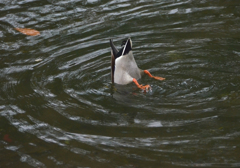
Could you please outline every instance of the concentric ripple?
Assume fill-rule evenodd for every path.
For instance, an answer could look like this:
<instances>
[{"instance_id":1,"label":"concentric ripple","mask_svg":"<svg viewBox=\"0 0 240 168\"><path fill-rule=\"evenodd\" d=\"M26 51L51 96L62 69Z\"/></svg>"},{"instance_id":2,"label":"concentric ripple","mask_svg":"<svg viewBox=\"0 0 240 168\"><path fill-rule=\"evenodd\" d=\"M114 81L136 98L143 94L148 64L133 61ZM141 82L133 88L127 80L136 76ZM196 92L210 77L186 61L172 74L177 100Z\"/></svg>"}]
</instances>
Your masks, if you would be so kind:
<instances>
[{"instance_id":1,"label":"concentric ripple","mask_svg":"<svg viewBox=\"0 0 240 168\"><path fill-rule=\"evenodd\" d=\"M221 0L211 1L176 0L168 1L130 1L126 0L104 1L88 0L80 1L58 0L38 1L34 0L10 1L2 0L0 4L0 133L0 167L185 167L239 167L239 141L240 131L239 126L240 116L238 112L240 103L239 98L239 65L240 59L239 40L240 6L238 2ZM151 90L147 92L141 91L133 84L122 86L111 83L110 70L110 52L109 39L112 39L119 49L123 39L131 36L133 43L133 53L140 68L149 70L152 74L166 78L166 81L157 81L146 76L141 79L138 83L151 85ZM30 28L40 31L40 36L29 36L19 33L13 28Z\"/></svg>"}]
</instances>

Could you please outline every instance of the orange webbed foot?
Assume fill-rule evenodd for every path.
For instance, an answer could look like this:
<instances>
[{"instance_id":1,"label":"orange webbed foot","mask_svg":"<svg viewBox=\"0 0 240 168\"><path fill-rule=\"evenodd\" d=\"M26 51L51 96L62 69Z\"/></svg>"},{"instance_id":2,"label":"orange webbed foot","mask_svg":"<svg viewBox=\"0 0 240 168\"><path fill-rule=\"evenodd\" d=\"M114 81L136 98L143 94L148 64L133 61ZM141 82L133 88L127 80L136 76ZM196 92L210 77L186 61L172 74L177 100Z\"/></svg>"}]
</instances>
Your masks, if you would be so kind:
<instances>
[{"instance_id":1,"label":"orange webbed foot","mask_svg":"<svg viewBox=\"0 0 240 168\"><path fill-rule=\"evenodd\" d=\"M133 78L133 82L137 85L137 87L143 90L145 90L145 91L150 89L150 85L144 85L146 86L140 85L139 84L135 78Z\"/></svg>"},{"instance_id":2,"label":"orange webbed foot","mask_svg":"<svg viewBox=\"0 0 240 168\"><path fill-rule=\"evenodd\" d=\"M146 70L144 70L144 73L148 75L148 76L157 80L165 80L165 78L154 76L152 76L150 72Z\"/></svg>"},{"instance_id":3,"label":"orange webbed foot","mask_svg":"<svg viewBox=\"0 0 240 168\"><path fill-rule=\"evenodd\" d=\"M165 80L165 78L154 76L151 77L157 80L162 80L160 81Z\"/></svg>"},{"instance_id":4,"label":"orange webbed foot","mask_svg":"<svg viewBox=\"0 0 240 168\"><path fill-rule=\"evenodd\" d=\"M150 85L144 85L146 86L140 85L137 87L143 90L149 90L150 89Z\"/></svg>"}]
</instances>

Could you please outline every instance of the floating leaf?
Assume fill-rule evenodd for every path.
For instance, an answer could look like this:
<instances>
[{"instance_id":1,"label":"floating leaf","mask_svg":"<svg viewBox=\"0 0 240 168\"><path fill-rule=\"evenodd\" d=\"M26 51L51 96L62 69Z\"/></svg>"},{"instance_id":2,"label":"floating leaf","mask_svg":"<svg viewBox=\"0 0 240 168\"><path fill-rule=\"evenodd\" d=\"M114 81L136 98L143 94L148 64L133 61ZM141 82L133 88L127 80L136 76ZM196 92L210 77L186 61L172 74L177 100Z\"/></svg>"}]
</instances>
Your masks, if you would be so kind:
<instances>
[{"instance_id":1,"label":"floating leaf","mask_svg":"<svg viewBox=\"0 0 240 168\"><path fill-rule=\"evenodd\" d=\"M12 141L12 139L10 139L8 134L5 134L3 140L9 143L13 142Z\"/></svg>"},{"instance_id":2,"label":"floating leaf","mask_svg":"<svg viewBox=\"0 0 240 168\"><path fill-rule=\"evenodd\" d=\"M33 36L40 35L40 32L36 30L27 28L16 28L14 29L26 35Z\"/></svg>"}]
</instances>

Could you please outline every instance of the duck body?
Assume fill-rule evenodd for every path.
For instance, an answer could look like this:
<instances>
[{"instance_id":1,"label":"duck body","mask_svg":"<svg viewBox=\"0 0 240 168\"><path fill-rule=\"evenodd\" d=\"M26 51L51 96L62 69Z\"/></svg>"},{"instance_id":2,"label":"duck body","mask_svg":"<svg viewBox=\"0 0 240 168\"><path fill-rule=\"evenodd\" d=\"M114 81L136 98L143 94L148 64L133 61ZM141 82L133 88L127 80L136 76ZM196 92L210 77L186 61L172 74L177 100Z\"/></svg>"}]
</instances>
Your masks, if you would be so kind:
<instances>
[{"instance_id":1,"label":"duck body","mask_svg":"<svg viewBox=\"0 0 240 168\"><path fill-rule=\"evenodd\" d=\"M139 80L144 74L148 74L148 76L152 77L159 80L163 80L166 78L156 77L152 76L147 70L141 70L137 65L133 55L132 48L132 42L130 38L129 38L125 41L123 41L123 45L121 49L118 52L118 50L114 45L112 41L113 40L110 40L111 52L111 69L112 83L123 85L130 84L128 83L134 82L139 88L144 89L151 87L149 85L143 86L138 84L137 80Z\"/></svg>"},{"instance_id":2,"label":"duck body","mask_svg":"<svg viewBox=\"0 0 240 168\"><path fill-rule=\"evenodd\" d=\"M132 51L132 42L130 38L129 38L121 44L125 44L123 45L120 51L118 51L111 40L110 39L110 43L112 51L111 54L112 52L112 83L116 83L118 84L125 85L131 83L134 77L137 80L141 78L141 71L138 67L134 58Z\"/></svg>"},{"instance_id":3,"label":"duck body","mask_svg":"<svg viewBox=\"0 0 240 168\"><path fill-rule=\"evenodd\" d=\"M121 85L125 85L131 83L134 77L137 80L141 78L141 71L138 67L132 53L132 51L130 51L127 55L118 57L115 61L115 66L114 79L114 83L121 84Z\"/></svg>"}]
</instances>

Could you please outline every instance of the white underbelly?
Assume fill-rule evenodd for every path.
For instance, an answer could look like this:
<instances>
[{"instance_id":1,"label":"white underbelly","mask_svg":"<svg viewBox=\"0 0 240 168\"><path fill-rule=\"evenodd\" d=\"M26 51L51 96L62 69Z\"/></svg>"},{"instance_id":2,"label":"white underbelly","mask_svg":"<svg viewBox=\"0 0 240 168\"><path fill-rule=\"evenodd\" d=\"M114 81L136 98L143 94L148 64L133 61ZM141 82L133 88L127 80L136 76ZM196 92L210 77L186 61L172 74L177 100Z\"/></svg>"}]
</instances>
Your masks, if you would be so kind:
<instances>
[{"instance_id":1,"label":"white underbelly","mask_svg":"<svg viewBox=\"0 0 240 168\"><path fill-rule=\"evenodd\" d=\"M140 70L137 65L132 55L132 53L130 53L131 55L122 56L116 59L115 62L114 83L120 84L124 85L129 83L132 82L133 78L135 78L137 80L141 78Z\"/></svg>"}]
</instances>

